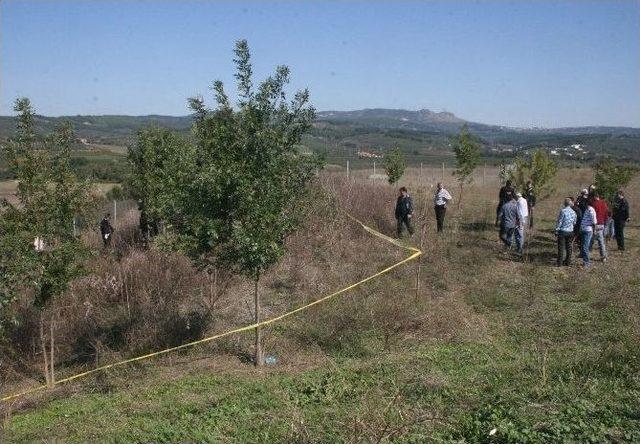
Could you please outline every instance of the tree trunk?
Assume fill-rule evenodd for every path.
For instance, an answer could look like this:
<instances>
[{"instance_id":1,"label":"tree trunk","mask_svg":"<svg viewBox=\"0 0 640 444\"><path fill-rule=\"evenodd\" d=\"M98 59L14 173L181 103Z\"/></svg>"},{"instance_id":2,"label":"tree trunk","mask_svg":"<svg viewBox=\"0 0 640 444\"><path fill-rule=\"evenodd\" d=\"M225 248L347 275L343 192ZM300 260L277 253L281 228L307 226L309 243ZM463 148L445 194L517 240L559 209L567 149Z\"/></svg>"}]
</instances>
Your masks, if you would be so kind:
<instances>
[{"instance_id":1,"label":"tree trunk","mask_svg":"<svg viewBox=\"0 0 640 444\"><path fill-rule=\"evenodd\" d=\"M48 354L46 348L46 340L44 332L44 316L41 310L40 317L40 340L43 358L44 372L46 384L47 386L51 386L50 379L49 367L48 358Z\"/></svg>"},{"instance_id":2,"label":"tree trunk","mask_svg":"<svg viewBox=\"0 0 640 444\"><path fill-rule=\"evenodd\" d=\"M255 365L260 368L263 364L262 352L261 333L261 328L256 326L255 335ZM259 271L256 274L254 282L254 298L255 320L256 324L260 322L260 299L258 290L259 276L260 278Z\"/></svg>"},{"instance_id":3,"label":"tree trunk","mask_svg":"<svg viewBox=\"0 0 640 444\"><path fill-rule=\"evenodd\" d=\"M49 365L50 369L50 383L52 386L55 384L54 361L55 363L54 354L55 347L54 330L54 320L52 315L50 323L50 361Z\"/></svg>"}]
</instances>

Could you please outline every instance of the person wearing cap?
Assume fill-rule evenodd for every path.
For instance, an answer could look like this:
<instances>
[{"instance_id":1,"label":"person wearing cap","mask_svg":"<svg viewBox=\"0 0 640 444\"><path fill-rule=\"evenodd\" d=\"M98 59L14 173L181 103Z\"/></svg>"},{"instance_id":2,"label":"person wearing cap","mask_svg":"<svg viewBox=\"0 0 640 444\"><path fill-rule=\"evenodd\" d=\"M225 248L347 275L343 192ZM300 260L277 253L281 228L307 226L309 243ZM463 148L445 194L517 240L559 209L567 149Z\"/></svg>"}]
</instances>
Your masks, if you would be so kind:
<instances>
[{"instance_id":1,"label":"person wearing cap","mask_svg":"<svg viewBox=\"0 0 640 444\"><path fill-rule=\"evenodd\" d=\"M434 208L436 217L437 225L437 232L442 232L444 227L444 222L446 211L446 204L452 201L452 197L448 191L443 187L442 183L438 182L437 185L437 189L434 196Z\"/></svg>"},{"instance_id":2,"label":"person wearing cap","mask_svg":"<svg viewBox=\"0 0 640 444\"><path fill-rule=\"evenodd\" d=\"M397 199L395 210L395 216L397 223L397 237L401 239L403 231L403 226L406 226L407 230L412 237L414 230L411 221L413 214L413 204L412 199L409 195L406 187L401 187L399 190L400 193Z\"/></svg>"},{"instance_id":3,"label":"person wearing cap","mask_svg":"<svg viewBox=\"0 0 640 444\"><path fill-rule=\"evenodd\" d=\"M564 206L560 211L557 220L555 231L557 238L557 246L558 250L557 261L557 267L571 265L572 246L574 231L577 220L577 213L572 209L573 203L572 198L568 197L564 201Z\"/></svg>"},{"instance_id":4,"label":"person wearing cap","mask_svg":"<svg viewBox=\"0 0 640 444\"><path fill-rule=\"evenodd\" d=\"M619 190L614 198L612 215L614 223L614 227L616 240L619 251L625 251L624 234L624 228L629 219L629 207L628 202L625 198L623 190Z\"/></svg>"},{"instance_id":5,"label":"person wearing cap","mask_svg":"<svg viewBox=\"0 0 640 444\"><path fill-rule=\"evenodd\" d=\"M518 206L518 210L521 223L518 226L515 233L515 239L517 247L519 252L522 252L524 247L525 229L529 215L528 208L528 203L527 201L520 192L516 192L516 202Z\"/></svg>"}]
</instances>

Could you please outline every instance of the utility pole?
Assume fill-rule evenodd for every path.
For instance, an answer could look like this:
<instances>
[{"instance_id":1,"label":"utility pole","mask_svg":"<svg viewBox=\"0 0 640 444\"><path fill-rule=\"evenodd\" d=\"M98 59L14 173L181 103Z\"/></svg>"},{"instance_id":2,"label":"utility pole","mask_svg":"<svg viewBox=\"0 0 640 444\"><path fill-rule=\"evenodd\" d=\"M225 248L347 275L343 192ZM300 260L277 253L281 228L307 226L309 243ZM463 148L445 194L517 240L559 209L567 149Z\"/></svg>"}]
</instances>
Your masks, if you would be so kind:
<instances>
[{"instance_id":1,"label":"utility pole","mask_svg":"<svg viewBox=\"0 0 640 444\"><path fill-rule=\"evenodd\" d=\"M348 180L350 175L349 164L349 160L347 160L346 163L346 168L347 178Z\"/></svg>"},{"instance_id":2,"label":"utility pole","mask_svg":"<svg viewBox=\"0 0 640 444\"><path fill-rule=\"evenodd\" d=\"M445 174L445 164L446 163L442 162L442 176L441 181L444 182Z\"/></svg>"}]
</instances>

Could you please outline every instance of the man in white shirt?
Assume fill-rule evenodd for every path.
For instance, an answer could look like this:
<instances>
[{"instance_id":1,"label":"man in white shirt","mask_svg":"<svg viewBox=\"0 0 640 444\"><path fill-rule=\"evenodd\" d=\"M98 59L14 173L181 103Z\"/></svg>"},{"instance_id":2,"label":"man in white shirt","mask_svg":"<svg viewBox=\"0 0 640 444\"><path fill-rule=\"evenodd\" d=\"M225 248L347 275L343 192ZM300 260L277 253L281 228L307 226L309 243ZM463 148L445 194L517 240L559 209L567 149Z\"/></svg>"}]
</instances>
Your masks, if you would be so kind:
<instances>
[{"instance_id":1,"label":"man in white shirt","mask_svg":"<svg viewBox=\"0 0 640 444\"><path fill-rule=\"evenodd\" d=\"M525 233L525 227L527 223L527 219L529 215L528 208L528 204L527 200L523 197L522 193L518 192L516 194L516 201L518 209L518 214L520 219L520 223L517 227L515 235L515 238L519 253L523 252Z\"/></svg>"},{"instance_id":2,"label":"man in white shirt","mask_svg":"<svg viewBox=\"0 0 640 444\"><path fill-rule=\"evenodd\" d=\"M436 216L437 226L437 232L443 232L445 213L446 215L446 207L447 203L452 201L452 197L448 191L443 187L442 183L437 183L437 187L436 191L434 195L434 207Z\"/></svg>"}]
</instances>

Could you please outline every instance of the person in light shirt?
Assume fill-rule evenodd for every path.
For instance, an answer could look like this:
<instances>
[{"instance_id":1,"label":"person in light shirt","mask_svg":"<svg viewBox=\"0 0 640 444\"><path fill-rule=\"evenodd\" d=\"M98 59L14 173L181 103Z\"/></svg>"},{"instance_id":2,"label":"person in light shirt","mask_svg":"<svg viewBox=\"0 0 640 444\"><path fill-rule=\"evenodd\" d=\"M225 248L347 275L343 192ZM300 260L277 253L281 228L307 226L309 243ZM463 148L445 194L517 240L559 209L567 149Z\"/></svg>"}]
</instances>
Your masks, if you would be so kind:
<instances>
[{"instance_id":1,"label":"person in light shirt","mask_svg":"<svg viewBox=\"0 0 640 444\"><path fill-rule=\"evenodd\" d=\"M446 211L446 204L452 201L452 197L448 191L443 187L442 183L437 183L437 187L436 191L434 195L434 206L437 224L437 232L442 232L444 227L444 222Z\"/></svg>"},{"instance_id":2,"label":"person in light shirt","mask_svg":"<svg viewBox=\"0 0 640 444\"><path fill-rule=\"evenodd\" d=\"M520 192L516 192L516 202L518 207L518 211L521 223L518 226L515 233L515 239L519 252L523 251L525 235L525 228L527 224L527 220L529 215L528 208L528 203L527 201Z\"/></svg>"},{"instance_id":3,"label":"person in light shirt","mask_svg":"<svg viewBox=\"0 0 640 444\"><path fill-rule=\"evenodd\" d=\"M564 206L560 211L557 220L555 231L557 238L557 247L558 251L557 260L557 266L569 266L571 263L573 237L574 235L574 229L578 218L576 212L573 208L573 200L569 197L564 200Z\"/></svg>"},{"instance_id":4,"label":"person in light shirt","mask_svg":"<svg viewBox=\"0 0 640 444\"><path fill-rule=\"evenodd\" d=\"M583 261L585 268L589 268L591 264L590 259L590 246L596 225L597 218L595 209L592 207L590 202L587 202L587 206L582 218L580 228L582 243L581 248Z\"/></svg>"}]
</instances>

